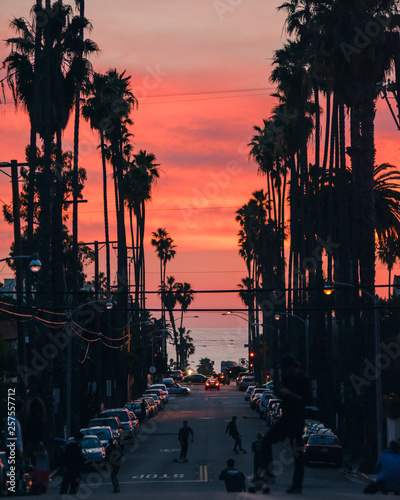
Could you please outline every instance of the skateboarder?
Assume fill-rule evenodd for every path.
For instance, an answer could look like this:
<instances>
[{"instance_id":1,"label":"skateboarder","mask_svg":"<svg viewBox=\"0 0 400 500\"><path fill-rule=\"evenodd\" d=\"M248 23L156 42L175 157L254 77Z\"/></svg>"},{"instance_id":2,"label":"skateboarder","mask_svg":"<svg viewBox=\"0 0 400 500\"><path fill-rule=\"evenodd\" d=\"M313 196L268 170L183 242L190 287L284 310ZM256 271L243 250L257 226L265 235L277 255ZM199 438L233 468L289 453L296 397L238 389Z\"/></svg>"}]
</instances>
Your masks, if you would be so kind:
<instances>
[{"instance_id":1,"label":"skateboarder","mask_svg":"<svg viewBox=\"0 0 400 500\"><path fill-rule=\"evenodd\" d=\"M233 438L235 442L233 450L234 453L240 453L238 452L247 453L242 447L241 442L241 437L238 430L236 422L238 417L234 416L233 416L231 421L228 424L226 429L226 433L227 433Z\"/></svg>"},{"instance_id":2,"label":"skateboarder","mask_svg":"<svg viewBox=\"0 0 400 500\"><path fill-rule=\"evenodd\" d=\"M183 426L179 431L178 435L178 439L181 445L180 459L184 462L188 462L187 458L186 458L188 447L189 435L191 435L191 442L193 442L193 438L194 434L192 429L188 426L188 421L184 420L186 421L183 421Z\"/></svg>"}]
</instances>

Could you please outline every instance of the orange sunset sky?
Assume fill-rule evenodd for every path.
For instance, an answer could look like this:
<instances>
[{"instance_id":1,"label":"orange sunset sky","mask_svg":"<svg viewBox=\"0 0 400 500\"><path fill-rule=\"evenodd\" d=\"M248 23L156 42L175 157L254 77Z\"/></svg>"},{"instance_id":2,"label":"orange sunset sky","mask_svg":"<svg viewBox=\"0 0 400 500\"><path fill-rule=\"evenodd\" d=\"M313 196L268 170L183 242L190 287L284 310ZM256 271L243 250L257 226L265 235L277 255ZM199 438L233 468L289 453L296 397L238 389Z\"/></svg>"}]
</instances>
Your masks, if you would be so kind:
<instances>
[{"instance_id":1,"label":"orange sunset sky","mask_svg":"<svg viewBox=\"0 0 400 500\"><path fill-rule=\"evenodd\" d=\"M189 282L195 290L233 289L246 274L244 263L238 255L237 242L238 225L235 221L234 212L249 199L253 191L266 187L264 179L257 175L257 165L249 162L247 145L253 134L252 126L262 124L276 102L270 95L274 90L268 79L273 51L282 47L285 40L283 14L275 9L283 0L128 0L86 0L86 15L93 24L93 32L86 35L98 43L101 52L91 59L95 71L102 72L114 67L132 76L132 89L139 102L139 109L133 113L133 128L135 152L144 149L155 154L160 165L161 175L147 209L146 236L148 247L146 262L148 290L156 290L159 282L159 264L150 245L151 232L160 227L166 227L177 246L176 258L168 265L167 274L175 276L176 280ZM104 240L100 157L97 147L97 137L82 121L80 155L80 164L87 169L88 178L84 192L87 203L80 205L79 239L83 241ZM6 90L8 102L0 106L1 161L17 160L24 161L24 149L29 140L29 122L22 109L15 111L10 92ZM379 99L376 123L377 161L399 164L399 134L384 102ZM28 16L34 0L2 0L0 18L1 40L10 37L9 22L13 17ZM235 294L221 296L209 295L196 296L193 308L242 307ZM0 220L0 256L7 257L12 236L12 228ZM196 325L210 326L212 321L228 327L228 320L215 313L201 315ZM6 203L11 199L11 186L7 177L1 174L0 199ZM72 148L72 135L70 127L64 136L64 148ZM383 283L387 276L382 265L377 262L378 282ZM0 49L1 61L7 56L9 49L2 43ZM7 267L1 268L1 279L13 276ZM109 206L113 207L112 188L110 176ZM116 239L115 224L110 237ZM91 278L92 269L86 271Z\"/></svg>"}]
</instances>

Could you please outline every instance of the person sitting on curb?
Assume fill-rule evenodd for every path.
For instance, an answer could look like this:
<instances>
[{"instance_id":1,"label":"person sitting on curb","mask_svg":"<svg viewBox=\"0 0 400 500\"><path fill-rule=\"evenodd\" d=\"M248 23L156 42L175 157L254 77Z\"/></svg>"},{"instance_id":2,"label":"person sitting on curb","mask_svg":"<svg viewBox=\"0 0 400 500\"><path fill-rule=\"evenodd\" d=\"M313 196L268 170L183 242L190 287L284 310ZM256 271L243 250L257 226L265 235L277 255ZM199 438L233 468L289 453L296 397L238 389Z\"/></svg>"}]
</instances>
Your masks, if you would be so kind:
<instances>
[{"instance_id":1,"label":"person sitting on curb","mask_svg":"<svg viewBox=\"0 0 400 500\"><path fill-rule=\"evenodd\" d=\"M389 449L382 452L377 462L376 467L378 473L376 479L364 489L364 494L373 494L380 492L386 494L389 492L393 492L396 494L400 494L400 442L394 440L389 443Z\"/></svg>"},{"instance_id":2,"label":"person sitting on curb","mask_svg":"<svg viewBox=\"0 0 400 500\"><path fill-rule=\"evenodd\" d=\"M227 467L221 472L219 476L219 480L225 481L226 492L241 492L246 491L245 486L245 475L240 471L234 467L235 461L231 458L227 460Z\"/></svg>"}]
</instances>

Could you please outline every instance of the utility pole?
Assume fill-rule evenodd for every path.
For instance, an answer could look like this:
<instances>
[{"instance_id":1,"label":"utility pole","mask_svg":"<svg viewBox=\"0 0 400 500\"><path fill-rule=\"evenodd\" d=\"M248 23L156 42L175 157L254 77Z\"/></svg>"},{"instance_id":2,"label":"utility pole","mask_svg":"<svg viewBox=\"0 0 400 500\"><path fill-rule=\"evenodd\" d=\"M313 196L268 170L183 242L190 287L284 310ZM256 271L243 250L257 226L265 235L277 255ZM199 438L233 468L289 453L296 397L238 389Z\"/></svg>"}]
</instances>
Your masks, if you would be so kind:
<instances>
[{"instance_id":1,"label":"utility pole","mask_svg":"<svg viewBox=\"0 0 400 500\"><path fill-rule=\"evenodd\" d=\"M12 193L13 216L14 222L14 255L22 255L20 216L19 190L18 183L18 165L17 160L11 160L11 171ZM23 287L22 262L19 258L15 260L16 272L16 296L18 311L21 311L23 300ZM23 324L21 321L17 322L18 340L18 362L20 367L26 367L25 339L25 334ZM24 402L26 398L26 386L20 378L19 388L20 392L20 397Z\"/></svg>"}]
</instances>

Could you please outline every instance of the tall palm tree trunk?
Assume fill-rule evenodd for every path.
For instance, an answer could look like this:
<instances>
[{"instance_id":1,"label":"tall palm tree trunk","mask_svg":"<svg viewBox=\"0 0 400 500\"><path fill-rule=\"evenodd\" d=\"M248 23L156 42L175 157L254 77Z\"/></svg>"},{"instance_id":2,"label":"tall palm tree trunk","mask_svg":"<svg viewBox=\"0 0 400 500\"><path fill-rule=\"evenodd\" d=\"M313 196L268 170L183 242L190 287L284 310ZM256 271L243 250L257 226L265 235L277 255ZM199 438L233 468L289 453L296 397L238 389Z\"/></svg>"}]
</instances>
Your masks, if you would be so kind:
<instances>
[{"instance_id":1,"label":"tall palm tree trunk","mask_svg":"<svg viewBox=\"0 0 400 500\"><path fill-rule=\"evenodd\" d=\"M108 209L108 200L107 195L108 191L107 186L107 171L105 150L105 146L104 133L102 129L100 133L101 159L102 157L102 171L103 193L104 224L105 232L106 254L106 277L107 275L106 287L107 293L110 293L111 274L110 267L110 241L109 232Z\"/></svg>"}]
</instances>

